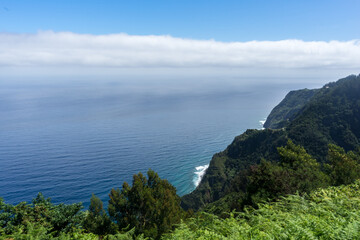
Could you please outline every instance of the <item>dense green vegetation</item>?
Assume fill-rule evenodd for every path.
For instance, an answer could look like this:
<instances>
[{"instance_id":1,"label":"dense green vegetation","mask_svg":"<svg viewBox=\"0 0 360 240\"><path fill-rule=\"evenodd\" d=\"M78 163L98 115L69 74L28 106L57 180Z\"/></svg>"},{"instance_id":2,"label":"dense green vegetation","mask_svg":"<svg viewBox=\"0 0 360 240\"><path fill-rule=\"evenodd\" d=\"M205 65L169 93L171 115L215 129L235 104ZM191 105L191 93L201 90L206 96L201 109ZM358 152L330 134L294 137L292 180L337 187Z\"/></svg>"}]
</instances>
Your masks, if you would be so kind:
<instances>
[{"instance_id":1,"label":"dense green vegetation","mask_svg":"<svg viewBox=\"0 0 360 240\"><path fill-rule=\"evenodd\" d=\"M304 148L296 145L290 140L285 147L279 147L278 149L280 157L280 161L274 163L264 160L259 165L255 165L250 168L249 175L249 182L247 192L248 200L247 204L254 206L265 199L275 200L281 196L292 194L297 192L304 193L308 193L313 190L321 187L325 187L329 185L330 179L325 173L321 171L320 164L306 152ZM356 175L360 176L360 173Z\"/></svg>"},{"instance_id":2,"label":"dense green vegetation","mask_svg":"<svg viewBox=\"0 0 360 240\"><path fill-rule=\"evenodd\" d=\"M186 209L192 209L196 210L222 198L234 191L245 191L247 182L246 179L242 179L249 167L252 165L260 163L261 159L267 159L271 160L279 158L276 147L285 145L287 141L285 134L283 130L276 130L266 129L264 130L248 130L243 134L235 138L232 144L228 146L226 150L220 153L214 155L206 172L199 186L191 193L182 197L182 206Z\"/></svg>"},{"instance_id":3,"label":"dense green vegetation","mask_svg":"<svg viewBox=\"0 0 360 240\"><path fill-rule=\"evenodd\" d=\"M249 130L239 136L223 151L214 155L207 171L198 187L191 193L182 197L182 206L186 209L200 209L223 198L236 193L244 193L248 183L243 176L253 164L259 164L262 159L273 162L280 161L277 152L277 147L284 147L289 138L296 144L301 146L320 163L328 163L327 153L329 144L335 144L343 148L347 151L356 149L360 142L360 76L351 75L334 83L330 83L308 95L309 90L302 90L288 95L279 106L273 110L272 115L276 117L276 122L282 122L281 129ZM290 114L288 106L295 106L298 110ZM297 98L300 102L297 106L295 102ZM281 121L280 116L286 117Z\"/></svg>"},{"instance_id":4,"label":"dense green vegetation","mask_svg":"<svg viewBox=\"0 0 360 240\"><path fill-rule=\"evenodd\" d=\"M206 239L349 239L360 238L360 190L360 140L360 76L350 76L335 83L328 84L318 90L303 90L290 93L273 111L269 125L280 129L248 130L243 134L235 138L225 151L215 154L201 183L194 192L180 199L175 188L166 180L162 179L150 169L145 177L142 173L135 174L131 185L125 182L120 189L112 189L109 194L108 208L104 209L102 201L93 194L90 200L90 208L83 212L81 203L56 205L40 193L31 203L7 204L0 198L0 239Z\"/></svg>"},{"instance_id":5,"label":"dense green vegetation","mask_svg":"<svg viewBox=\"0 0 360 240\"><path fill-rule=\"evenodd\" d=\"M161 180L155 171L149 170L148 173L148 179L140 173L138 175L134 175L132 187L131 187L125 182L121 190L119 189L112 189L109 196L110 196L108 211L112 220L117 223L119 230L129 227L135 229L136 234L140 234L142 233L147 237L159 238L162 233L169 231L174 224L179 223L181 218L186 215L180 206L180 198L176 193L176 189L166 180Z\"/></svg>"},{"instance_id":6,"label":"dense green vegetation","mask_svg":"<svg viewBox=\"0 0 360 240\"><path fill-rule=\"evenodd\" d=\"M160 179L154 171L149 170L147 178L140 173L134 176L132 186L124 183L122 189L112 189L109 195L110 199L107 213L103 208L103 203L94 194L91 198L91 203L88 211L80 211L82 207L81 203L66 205L62 204L54 205L40 193L30 204L23 203L13 206L0 201L0 233L2 238L27 239L94 239L98 238L109 239L158 239L162 237L171 239L196 238L210 239L235 238L247 238L251 235L255 238L272 237L286 238L295 231L295 235L306 237L315 236L324 238L333 234L336 238L342 236L353 236L340 231L354 226L357 219L350 219L349 226L341 222L358 212L353 212L349 206L354 207L354 211L360 211L360 192L356 197L357 201L341 202L346 206L338 206L341 194L351 194L360 187L360 181L350 187L338 189L352 189L352 192L342 192L336 189L338 195L330 194L336 198L329 205L327 200L317 208L314 204L322 201L318 195L320 191L311 194L312 191L332 185L349 184L360 178L360 151L352 152L347 152L342 148L335 145L329 145L328 157L330 163L322 165L309 155L303 147L296 145L289 140L286 146L278 148L279 162L272 162L263 160L258 164L252 166L244 175L248 182L245 192L234 192L209 205L201 212L196 213L193 219L191 212L186 212L180 208L180 199L176 194L176 189L165 180ZM319 227L313 226L314 223L322 224L331 224L322 218L327 218L330 213L319 214L330 207L343 211L348 215L338 212L332 212L332 224L336 224L337 229L331 229L326 225L328 232L319 232L323 226ZM276 201L282 198L281 202L262 204L267 201ZM347 230L355 231L350 234L357 234L356 228ZM277 227L279 231L273 232L272 227ZM303 225L310 229L301 231ZM292 210L300 215L294 217ZM267 219L266 225L260 219ZM324 192L336 191L333 188ZM233 210L238 211L235 218ZM315 208L310 211L306 212L310 207ZM281 217L276 219L276 213ZM178 226L174 233L170 233ZM293 225L284 225L286 222ZM219 219L217 215L225 219ZM300 217L300 223L296 217Z\"/></svg>"},{"instance_id":7,"label":"dense green vegetation","mask_svg":"<svg viewBox=\"0 0 360 240\"><path fill-rule=\"evenodd\" d=\"M96 239L99 237L107 239L130 239L136 235L138 239L149 237L155 239L159 239L162 233L171 231L174 225L180 223L181 219L185 219L188 213L182 210L180 206L180 198L176 193L176 189L166 180L161 180L155 171L149 170L147 174L148 178L142 175L141 173L134 175L131 188L128 183L124 182L122 189L112 189L109 195L110 199L108 209L108 213L104 210L102 201L94 195L91 197L90 206L88 211L80 211L83 205L79 203L68 205L62 204L56 205L52 204L49 198L45 199L41 193L29 204L24 202L15 206L5 203L0 198L0 238L28 239L32 237L36 239Z\"/></svg>"},{"instance_id":8,"label":"dense green vegetation","mask_svg":"<svg viewBox=\"0 0 360 240\"><path fill-rule=\"evenodd\" d=\"M303 90L290 91L286 96L271 112L267 118L264 124L264 128L278 129L284 127L297 113L301 111L301 110L310 100L320 89L301 89Z\"/></svg>"},{"instance_id":9,"label":"dense green vegetation","mask_svg":"<svg viewBox=\"0 0 360 240\"><path fill-rule=\"evenodd\" d=\"M341 240L350 239L360 239L360 181L356 181L355 183L350 185L323 189L304 195L291 195L282 198L278 201L269 203L261 204L257 210L247 208L245 212L238 214L230 214L230 218L222 219L210 214L203 214L184 223L180 224L178 228L172 234L166 235L164 239L337 239Z\"/></svg>"},{"instance_id":10,"label":"dense green vegetation","mask_svg":"<svg viewBox=\"0 0 360 240\"><path fill-rule=\"evenodd\" d=\"M330 163L321 164L308 154L305 149L289 140L286 146L278 148L278 161L269 161L264 159L258 164L251 165L247 170L242 172L232 180L232 188L230 192L218 200L206 205L202 210L211 213L224 217L232 210L243 211L245 207L251 206L255 207L260 203L266 200L275 200L282 196L295 193L304 194L308 193L316 189L334 185L348 184L353 182L360 177L360 154L359 150L346 152L343 148L330 144L327 158Z\"/></svg>"},{"instance_id":11,"label":"dense green vegetation","mask_svg":"<svg viewBox=\"0 0 360 240\"><path fill-rule=\"evenodd\" d=\"M15 206L4 203L2 199L0 199L0 236L4 239L10 238L15 239L66 239L66 237L80 238L83 234L80 228L85 212L80 211L82 207L81 203L68 205L62 204L56 205L52 204L49 198L46 199L40 192L37 197L29 204L22 202ZM89 234L88 237L94 237L97 235Z\"/></svg>"}]
</instances>

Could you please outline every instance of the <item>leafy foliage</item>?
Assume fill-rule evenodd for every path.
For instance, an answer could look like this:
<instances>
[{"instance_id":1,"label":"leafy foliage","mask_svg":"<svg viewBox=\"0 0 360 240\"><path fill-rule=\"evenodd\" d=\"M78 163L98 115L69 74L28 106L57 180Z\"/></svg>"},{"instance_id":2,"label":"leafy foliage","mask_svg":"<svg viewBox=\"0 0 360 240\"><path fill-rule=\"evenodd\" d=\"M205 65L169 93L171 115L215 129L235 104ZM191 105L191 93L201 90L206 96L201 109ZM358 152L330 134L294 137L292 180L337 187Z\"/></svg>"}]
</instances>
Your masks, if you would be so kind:
<instances>
[{"instance_id":1,"label":"leafy foliage","mask_svg":"<svg viewBox=\"0 0 360 240\"><path fill-rule=\"evenodd\" d=\"M181 222L180 220L184 213L180 206L180 199L176 193L176 189L166 180L161 180L155 171L149 170L147 174L148 175L148 179L140 173L133 176L133 183L131 188L125 181L121 190L119 189L112 189L110 193L109 207L108 208L109 214L112 220L118 224L120 230L128 227L135 228L136 233L144 233L145 236L150 236L155 238L159 238L161 234L170 230L173 224Z\"/></svg>"},{"instance_id":2,"label":"leafy foliage","mask_svg":"<svg viewBox=\"0 0 360 240\"><path fill-rule=\"evenodd\" d=\"M360 203L360 180L349 186L312 191L331 184L351 183L360 176L360 151L348 152L336 145L329 145L328 159L330 163L325 166L325 171L321 171L321 165L301 147L289 140L286 146L278 148L279 162L262 161L247 172L248 184L245 192L233 192L206 207L206 211L220 215L223 219L215 215L203 212L197 213L195 218L187 220L188 216L180 207L180 199L176 194L175 188L165 180L160 179L154 171L148 170L148 179L140 173L133 176L133 183L131 187L125 182L122 189L111 189L108 216L100 199L92 195L89 210L85 212L80 212L81 204L63 205L65 204L54 205L40 193L30 204L23 203L13 206L0 201L0 239L119 239L158 239L162 237L166 239L279 239L297 238L312 239L350 239L359 237ZM177 223L178 228L171 234L169 233ZM235 214L231 209L245 210ZM267 200L278 202L263 203Z\"/></svg>"},{"instance_id":3,"label":"leafy foliage","mask_svg":"<svg viewBox=\"0 0 360 240\"><path fill-rule=\"evenodd\" d=\"M327 84L323 88L315 90L311 93L305 90L298 91L288 95L278 107L274 108L272 115L276 117L277 123L281 124L282 129L249 130L234 139L224 152L215 154L211 161L207 171L198 187L191 193L182 197L182 206L186 209L191 208L197 210L234 192L244 192L248 183L238 176L244 172L248 171L252 165L260 164L261 158L271 162L280 161L276 149L285 146L288 139L292 140L295 144L303 146L305 150L319 162L324 163L328 162L328 144L335 144L343 148L347 151L354 151L360 144L360 76L351 75L334 83ZM295 106L296 112L291 112L290 106ZM240 187L234 190L234 184ZM296 103L297 99L301 102Z\"/></svg>"},{"instance_id":4,"label":"leafy foliage","mask_svg":"<svg viewBox=\"0 0 360 240\"><path fill-rule=\"evenodd\" d=\"M291 195L283 198L277 202L261 204L258 210L249 209L245 212L237 215L232 214L229 218L222 219L210 214L203 214L186 222L181 223L177 229L171 234L167 234L163 239L269 239L360 239L360 181L356 181L353 185L333 187L316 191L307 195Z\"/></svg>"},{"instance_id":5,"label":"leafy foliage","mask_svg":"<svg viewBox=\"0 0 360 240\"><path fill-rule=\"evenodd\" d=\"M243 181L245 179L234 179L248 170L249 166L260 163L261 159L277 159L278 157L277 146L285 145L287 140L284 130L275 130L267 129L265 130L248 130L243 134L235 138L231 145L229 145L225 151L214 155L206 172L199 186L191 193L182 197L182 206L186 209L192 209L197 210L207 204L218 200L228 194L232 192L235 185L239 190L244 191L247 183Z\"/></svg>"},{"instance_id":6,"label":"leafy foliage","mask_svg":"<svg viewBox=\"0 0 360 240\"><path fill-rule=\"evenodd\" d=\"M103 208L103 204L101 200L93 194L90 200L90 204L89 209L85 218L83 225L86 230L100 236L103 236L109 234L115 234L116 232L116 228L115 224L111 221L105 210Z\"/></svg>"},{"instance_id":7,"label":"leafy foliage","mask_svg":"<svg viewBox=\"0 0 360 240\"><path fill-rule=\"evenodd\" d=\"M102 204L96 196L92 196L92 202L89 212L81 212L82 204L79 203L67 205L63 204L56 205L52 204L49 198L45 198L40 192L30 205L24 202L14 206L6 203L0 198L0 239L14 239L18 240L25 239L38 239L45 240L49 239L68 240L72 239L97 240L100 236L104 239L144 239L141 235L135 237L135 228L123 233L118 233L112 228L110 232L107 220L109 218L102 208ZM95 233L85 233L84 226L89 231L94 231ZM115 226L110 221L110 227ZM102 216L101 220L99 220L98 216Z\"/></svg>"},{"instance_id":8,"label":"leafy foliage","mask_svg":"<svg viewBox=\"0 0 360 240\"><path fill-rule=\"evenodd\" d=\"M267 118L264 124L264 128L278 129L286 126L289 120L293 118L296 114L300 112L302 109L319 90L320 89L301 89L303 90L290 91L286 96L271 112Z\"/></svg>"},{"instance_id":9,"label":"leafy foliage","mask_svg":"<svg viewBox=\"0 0 360 240\"><path fill-rule=\"evenodd\" d=\"M50 236L47 238L53 238L58 237L62 234L72 233L74 229L76 229L81 225L83 218L83 212L79 211L82 209L82 203L77 203L68 205L62 204L56 205L52 204L49 198L46 199L40 192L30 205L24 202L14 206L5 203L1 200L0 203L0 210L1 228L0 233L17 236L25 234ZM20 237L16 237L16 239L21 239Z\"/></svg>"},{"instance_id":10,"label":"leafy foliage","mask_svg":"<svg viewBox=\"0 0 360 240\"><path fill-rule=\"evenodd\" d=\"M356 179L360 178L360 155L358 152L354 152L350 151L351 152L346 153L343 148L332 144L329 144L329 150L328 157L330 164L326 164L327 170L332 180L332 185L337 185L348 184L352 183Z\"/></svg>"},{"instance_id":11,"label":"leafy foliage","mask_svg":"<svg viewBox=\"0 0 360 240\"><path fill-rule=\"evenodd\" d=\"M248 186L247 193L250 198L248 204L255 205L257 202L269 199L274 200L281 196L292 194L298 192L303 193L307 193L320 187L324 187L329 185L329 178L325 173L321 171L320 164L313 158L309 155L303 147L295 145L290 139L285 147L279 147L278 150L280 157L280 161L277 163L273 163L264 160L258 165L252 166L249 176L250 181Z\"/></svg>"}]
</instances>

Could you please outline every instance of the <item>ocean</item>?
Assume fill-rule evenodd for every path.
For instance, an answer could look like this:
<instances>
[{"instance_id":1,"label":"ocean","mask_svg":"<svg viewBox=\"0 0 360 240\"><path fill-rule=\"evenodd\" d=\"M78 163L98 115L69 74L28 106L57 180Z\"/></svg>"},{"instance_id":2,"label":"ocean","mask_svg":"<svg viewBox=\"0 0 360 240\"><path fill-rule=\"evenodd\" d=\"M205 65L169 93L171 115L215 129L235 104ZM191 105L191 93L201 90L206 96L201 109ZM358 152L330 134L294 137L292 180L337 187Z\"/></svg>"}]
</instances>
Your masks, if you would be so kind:
<instances>
[{"instance_id":1,"label":"ocean","mask_svg":"<svg viewBox=\"0 0 360 240\"><path fill-rule=\"evenodd\" d=\"M181 196L192 191L200 181L214 153L224 150L236 136L250 128L262 128L261 123L275 106L293 86L268 85L270 86L232 84L214 81L209 87L204 80L201 84L192 84L191 81L167 84L166 81L154 82L122 80L80 80L55 81L47 80L31 81L26 79L17 81L0 81L0 196L8 203L16 204L22 201L31 201L40 191L55 203L66 203L83 202L85 209L89 204L92 192L100 197L106 204L111 188L121 188L124 181L131 183L133 174L146 171L151 168L177 188L177 193Z\"/></svg>"}]
</instances>

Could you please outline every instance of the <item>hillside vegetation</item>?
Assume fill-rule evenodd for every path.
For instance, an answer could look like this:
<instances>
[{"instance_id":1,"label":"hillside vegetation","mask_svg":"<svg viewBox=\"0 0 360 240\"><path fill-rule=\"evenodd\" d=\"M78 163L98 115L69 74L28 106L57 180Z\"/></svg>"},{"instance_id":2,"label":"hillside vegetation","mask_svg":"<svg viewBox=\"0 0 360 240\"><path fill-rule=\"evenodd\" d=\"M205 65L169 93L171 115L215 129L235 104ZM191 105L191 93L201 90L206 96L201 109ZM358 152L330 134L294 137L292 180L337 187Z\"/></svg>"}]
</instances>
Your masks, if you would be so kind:
<instances>
[{"instance_id":1,"label":"hillside vegetation","mask_svg":"<svg viewBox=\"0 0 360 240\"><path fill-rule=\"evenodd\" d=\"M354 184L317 190L307 195L292 195L282 198L276 202L260 204L258 209L249 209L237 215L233 213L227 219L222 219L210 214L202 214L199 218L194 218L187 222L180 224L178 228L172 234L166 235L165 239L263 239L339 239L343 240L360 239L360 181L356 181Z\"/></svg>"},{"instance_id":2,"label":"hillside vegetation","mask_svg":"<svg viewBox=\"0 0 360 240\"><path fill-rule=\"evenodd\" d=\"M320 89L301 89L303 90L290 91L286 96L271 112L267 118L264 124L264 128L278 129L283 127L287 125L288 121L293 118L296 114L302 110L302 109L319 90Z\"/></svg>"},{"instance_id":3,"label":"hillside vegetation","mask_svg":"<svg viewBox=\"0 0 360 240\"><path fill-rule=\"evenodd\" d=\"M360 239L360 180L360 76L350 76L335 83L331 83L318 90L303 90L290 94L272 113L274 117L271 121L281 129L248 130L237 138L222 152L215 154L203 179L195 191L181 198L177 195L175 187L152 170L147 171L147 177L141 173L134 174L132 184L124 183L121 189L111 189L108 202L108 209L104 209L102 201L95 195L91 196L89 209L83 212L81 203L55 205L40 193L31 203L22 202L16 205L7 204L0 197L0 239L206 239ZM289 111L289 106L295 107L296 111ZM301 99L299 104L294 103L297 98Z\"/></svg>"},{"instance_id":4,"label":"hillside vegetation","mask_svg":"<svg viewBox=\"0 0 360 240\"><path fill-rule=\"evenodd\" d=\"M277 147L284 147L289 138L296 144L301 146L320 163L327 163L328 144L335 144L343 148L347 151L356 149L360 142L360 76L351 75L334 83L327 84L323 88L316 90L303 90L292 92L272 111L269 125L281 125L281 129L249 130L234 139L232 143L223 151L214 155L207 171L199 185L193 192L182 197L182 206L186 209L200 209L234 192L244 192L247 185L245 174L253 164L259 164L262 158L272 162L278 162ZM290 112L290 106L296 107L294 111ZM234 190L234 180L237 184ZM301 102L296 104L297 99Z\"/></svg>"},{"instance_id":5,"label":"hillside vegetation","mask_svg":"<svg viewBox=\"0 0 360 240\"><path fill-rule=\"evenodd\" d=\"M328 190L327 197L334 197L334 202L329 202L321 193L317 199L312 191L332 185L352 184L355 180L360 178L360 151L352 151L346 152L343 148L330 144L328 152L329 164L321 164L308 154L305 149L289 140L285 147L278 147L279 162L272 162L263 160L258 164L252 166L240 181L246 180L247 184L244 192L234 192L209 205L200 212L184 211L180 206L180 199L176 194L176 189L165 180L160 179L156 173L149 170L146 178L141 173L134 175L132 186L124 182L122 189L111 189L108 210L103 209L103 203L93 194L88 211L81 211L82 203L67 205L63 204L55 205L47 198L40 194L30 203L22 203L15 205L6 204L0 198L0 238L5 239L94 239L98 238L107 239L159 239L164 238L176 239L193 238L210 239L259 237L272 236L287 238L294 230L298 236L329 236L333 234L336 238L342 235L350 236L348 232L338 233L343 230L356 232L357 225L347 226L341 216L348 222L355 224L358 218L350 218L353 214L357 214L360 194L358 190L359 182L345 189L344 193L339 190L340 197ZM338 224L337 229L331 229L327 232L318 232L323 226L318 229L312 225L316 224ZM308 209L317 207L311 202L322 202L321 198L333 208L329 208L325 204L326 211L321 207L315 211ZM298 223L291 210L306 215L298 217L304 222ZM262 204L266 201L276 201L294 193L296 197L288 197L277 203ZM302 233L303 227L296 228L296 224L303 225L309 223L309 229ZM275 232L268 230L277 225L280 230ZM329 222L328 215L334 218L334 223ZM240 212L234 217L233 210ZM289 228L292 222L295 229ZM356 189L349 193L347 189ZM351 226L356 229L346 229ZM169 233L175 229L174 234Z\"/></svg>"},{"instance_id":6,"label":"hillside vegetation","mask_svg":"<svg viewBox=\"0 0 360 240\"><path fill-rule=\"evenodd\" d=\"M65 210L67 215L75 205L53 205L40 195L33 201L33 205L23 205L28 211L18 209L20 206L11 206L0 201L1 217L0 239L82 239L86 240L105 239L168 239L340 239L360 239L360 181L356 180L353 184L316 190L307 194L297 194L280 197L276 202L259 203L256 209L249 207L242 212L229 212L227 218L220 218L215 215L203 212L199 213L194 217L187 219L176 225L173 232L164 234L158 238L135 233L135 228L125 230L121 233L116 232L99 235L88 232L84 226L81 218L86 219L88 212L72 212L66 224L61 220L64 216L58 210ZM20 225L11 225L7 220L11 217L7 208L16 208L15 214L25 214ZM55 232L50 229L58 223L66 227ZM49 212L44 210L44 205L50 206ZM93 219L93 223L97 224L100 218ZM54 214L49 218L46 214Z\"/></svg>"}]
</instances>

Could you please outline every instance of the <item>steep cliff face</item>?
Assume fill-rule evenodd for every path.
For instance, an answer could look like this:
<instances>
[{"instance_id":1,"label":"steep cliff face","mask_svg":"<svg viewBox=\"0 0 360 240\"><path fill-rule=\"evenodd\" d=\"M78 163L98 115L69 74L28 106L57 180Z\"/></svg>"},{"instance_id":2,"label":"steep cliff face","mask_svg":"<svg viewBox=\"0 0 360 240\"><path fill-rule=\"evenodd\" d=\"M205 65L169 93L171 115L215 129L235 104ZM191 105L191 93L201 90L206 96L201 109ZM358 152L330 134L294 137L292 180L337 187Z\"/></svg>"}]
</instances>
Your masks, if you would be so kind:
<instances>
[{"instance_id":1,"label":"steep cliff face","mask_svg":"<svg viewBox=\"0 0 360 240\"><path fill-rule=\"evenodd\" d=\"M320 89L315 89L311 90L307 89L303 89L289 92L286 96L271 112L267 118L264 124L264 128L278 129L286 126L286 125L295 115L301 111L301 110Z\"/></svg>"},{"instance_id":2,"label":"steep cliff face","mask_svg":"<svg viewBox=\"0 0 360 240\"><path fill-rule=\"evenodd\" d=\"M233 191L242 191L246 186L246 178L241 181L236 181L237 186L234 186L234 177L240 175L252 165L257 164L262 158L272 161L278 161L277 147L285 145L287 139L291 139L295 143L301 145L320 162L326 162L327 147L329 143L334 143L348 150L354 150L360 143L360 76L351 75L334 83L327 84L322 89L292 91L285 98L269 115L265 130L249 130L234 139L232 143L224 151L214 155L207 171L198 187L191 193L182 197L182 207L196 210L225 196Z\"/></svg>"},{"instance_id":3,"label":"steep cliff face","mask_svg":"<svg viewBox=\"0 0 360 240\"><path fill-rule=\"evenodd\" d=\"M285 145L286 141L286 131L280 130L264 129L266 130L249 130L234 139L232 143L224 151L214 155L206 172L199 186L191 193L182 197L182 206L186 209L191 208L196 210L208 203L214 202L233 190L232 179L240 172L244 170L249 166L253 164L259 163L262 158L271 159L275 158L277 154L276 147L279 146ZM239 186L237 187L241 189L243 187Z\"/></svg>"}]
</instances>

